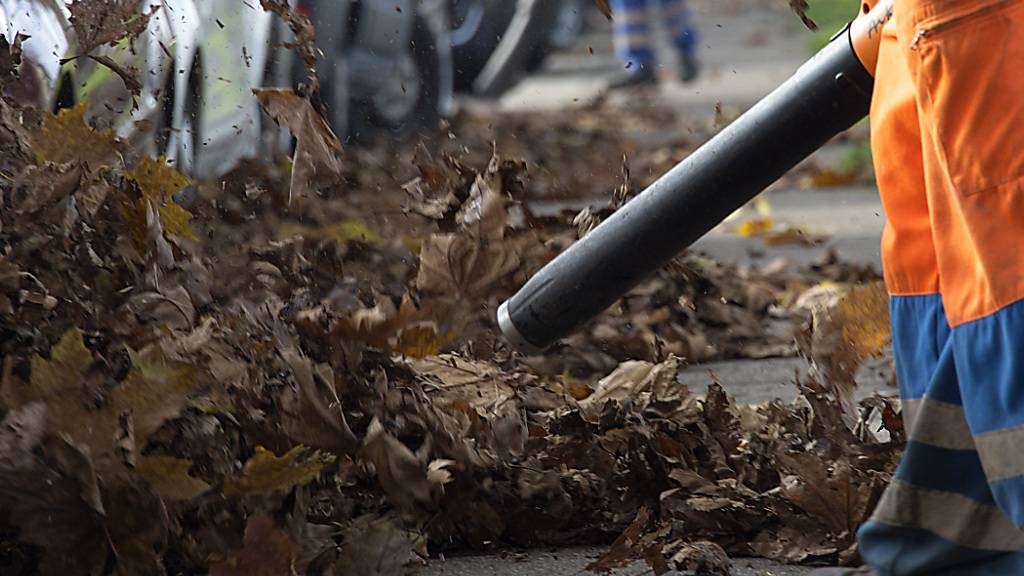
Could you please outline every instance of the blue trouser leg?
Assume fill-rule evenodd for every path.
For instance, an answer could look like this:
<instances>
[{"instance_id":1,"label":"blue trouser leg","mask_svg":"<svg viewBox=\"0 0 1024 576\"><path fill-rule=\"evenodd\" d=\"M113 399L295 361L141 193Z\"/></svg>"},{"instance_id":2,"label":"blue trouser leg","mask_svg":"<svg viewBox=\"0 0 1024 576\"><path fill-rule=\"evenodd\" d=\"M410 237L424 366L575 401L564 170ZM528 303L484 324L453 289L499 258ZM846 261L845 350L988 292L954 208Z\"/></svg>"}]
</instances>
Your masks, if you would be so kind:
<instances>
[{"instance_id":1,"label":"blue trouser leg","mask_svg":"<svg viewBox=\"0 0 1024 576\"><path fill-rule=\"evenodd\" d=\"M693 25L690 13L685 0L659 0L662 18L670 34L677 49L684 52L690 52L695 50L698 39L697 31Z\"/></svg>"},{"instance_id":2,"label":"blue trouser leg","mask_svg":"<svg viewBox=\"0 0 1024 576\"><path fill-rule=\"evenodd\" d=\"M1019 301L993 314L957 327L952 333L958 373L960 378L966 416L989 484L998 505L1018 526L1024 526L1024 301Z\"/></svg>"},{"instance_id":3,"label":"blue trouser leg","mask_svg":"<svg viewBox=\"0 0 1024 576\"><path fill-rule=\"evenodd\" d=\"M614 13L613 34L616 56L627 66L649 66L653 64L654 56L651 39L651 14L649 8L648 0L611 0L610 4Z\"/></svg>"},{"instance_id":4,"label":"blue trouser leg","mask_svg":"<svg viewBox=\"0 0 1024 576\"><path fill-rule=\"evenodd\" d=\"M962 368L964 354L972 356L971 364L993 367L1006 364L996 357L986 358L975 350L961 351L962 327L949 331L939 296L893 297L891 304L894 350L908 436L906 449L893 481L869 521L857 532L862 557L884 576L926 575L977 576L1024 573L1024 535L1007 515L995 485L989 483L990 471L983 467L974 424L978 417L980 396L973 388L979 378ZM993 343L980 340L977 344L987 350ZM1024 310L1019 333L1024 337Z\"/></svg>"}]
</instances>

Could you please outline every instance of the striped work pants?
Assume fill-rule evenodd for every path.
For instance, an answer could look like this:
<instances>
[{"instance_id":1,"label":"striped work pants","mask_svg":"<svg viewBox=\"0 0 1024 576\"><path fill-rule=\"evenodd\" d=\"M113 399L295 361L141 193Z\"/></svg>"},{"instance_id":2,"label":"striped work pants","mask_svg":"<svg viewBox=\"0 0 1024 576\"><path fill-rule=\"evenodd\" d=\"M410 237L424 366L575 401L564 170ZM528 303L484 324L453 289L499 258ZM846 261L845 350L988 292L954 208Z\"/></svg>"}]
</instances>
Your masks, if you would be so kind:
<instances>
[{"instance_id":1,"label":"striped work pants","mask_svg":"<svg viewBox=\"0 0 1024 576\"><path fill-rule=\"evenodd\" d=\"M976 576L1024 575L1024 373L1024 74L1024 0L895 0L893 16L883 27L871 113L871 137L878 184L888 223L882 240L883 266L891 298L894 353L909 440L894 480L858 536L862 558L884 576L938 575Z\"/></svg>"},{"instance_id":2,"label":"striped work pants","mask_svg":"<svg viewBox=\"0 0 1024 576\"><path fill-rule=\"evenodd\" d=\"M655 56L652 44L652 25L657 17L672 38L676 48L681 51L692 51L696 48L697 36L685 0L611 0L614 17L613 27L614 43L617 57L626 65L639 65L648 66L653 64Z\"/></svg>"}]
</instances>

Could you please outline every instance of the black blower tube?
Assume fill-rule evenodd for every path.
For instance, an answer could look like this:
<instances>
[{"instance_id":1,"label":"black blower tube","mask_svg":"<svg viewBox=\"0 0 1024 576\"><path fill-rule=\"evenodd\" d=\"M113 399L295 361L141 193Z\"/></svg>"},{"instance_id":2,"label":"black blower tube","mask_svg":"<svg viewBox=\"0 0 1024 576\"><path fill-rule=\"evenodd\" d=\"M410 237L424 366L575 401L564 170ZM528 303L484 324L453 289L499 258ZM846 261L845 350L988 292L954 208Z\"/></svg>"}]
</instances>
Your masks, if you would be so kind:
<instances>
[{"instance_id":1,"label":"black blower tube","mask_svg":"<svg viewBox=\"0 0 1024 576\"><path fill-rule=\"evenodd\" d=\"M854 53L848 26L783 84L542 269L497 310L500 330L512 345L525 352L539 352L601 312L842 131L848 129L868 114L874 79Z\"/></svg>"}]
</instances>

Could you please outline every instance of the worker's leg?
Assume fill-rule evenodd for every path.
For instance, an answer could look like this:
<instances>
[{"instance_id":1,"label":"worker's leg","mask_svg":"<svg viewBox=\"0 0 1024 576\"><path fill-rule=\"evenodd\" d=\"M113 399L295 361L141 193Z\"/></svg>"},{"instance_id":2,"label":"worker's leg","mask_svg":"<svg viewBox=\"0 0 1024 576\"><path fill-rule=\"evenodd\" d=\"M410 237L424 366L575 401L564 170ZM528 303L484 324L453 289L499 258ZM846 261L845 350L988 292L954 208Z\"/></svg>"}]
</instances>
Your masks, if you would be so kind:
<instances>
[{"instance_id":1,"label":"worker's leg","mask_svg":"<svg viewBox=\"0 0 1024 576\"><path fill-rule=\"evenodd\" d=\"M883 258L886 281L894 295L891 306L893 344L908 441L894 480L869 520L858 533L861 556L882 575L987 575L1024 573L1024 563L1017 552L1024 540L1008 517L997 507L964 413L962 398L966 399L951 332L940 295L940 270L930 195L935 176L930 133L924 130L927 118L920 123L917 80L905 57L906 44L899 38L896 21L884 25L872 105L872 148L876 161L876 174L888 220L883 242Z\"/></svg>"},{"instance_id":2,"label":"worker's leg","mask_svg":"<svg viewBox=\"0 0 1024 576\"><path fill-rule=\"evenodd\" d=\"M654 54L651 35L651 16L647 0L611 0L610 4L614 15L613 28L613 36L616 55L623 64L629 68L640 67L650 67L654 61Z\"/></svg>"},{"instance_id":3,"label":"worker's leg","mask_svg":"<svg viewBox=\"0 0 1024 576\"><path fill-rule=\"evenodd\" d=\"M1017 573L1024 569L1024 557L1012 553L1024 544L1024 537L995 504L964 416L954 348L939 295L893 297L891 306L894 349L908 441L894 479L870 519L858 532L861 556L882 575L949 574L973 575Z\"/></svg>"},{"instance_id":4,"label":"worker's leg","mask_svg":"<svg viewBox=\"0 0 1024 576\"><path fill-rule=\"evenodd\" d=\"M671 36L675 47L682 53L692 53L696 50L698 38L697 31L693 23L691 14L685 0L659 0L662 20Z\"/></svg>"},{"instance_id":5,"label":"worker's leg","mask_svg":"<svg viewBox=\"0 0 1024 576\"><path fill-rule=\"evenodd\" d=\"M983 318L957 326L954 330L953 337L958 373L960 377L966 415L989 485L998 505L1016 525L1024 527L1024 301L1020 301Z\"/></svg>"},{"instance_id":6,"label":"worker's leg","mask_svg":"<svg viewBox=\"0 0 1024 576\"><path fill-rule=\"evenodd\" d=\"M1006 441L1024 423L1024 378L1024 363L1018 359L1024 346L1024 313L1015 302L1024 298L1021 252L1024 240L1018 217L1024 210L1020 187L1024 158L1024 113L1018 97L1024 85L1017 69L1024 56L1024 4L991 0L901 0L895 3L895 24L916 100L929 213L944 309L953 328L918 410L897 478L860 534L863 556L883 574L953 574L976 575L1024 574L1023 488L1018 479L1021 448Z\"/></svg>"},{"instance_id":7,"label":"worker's leg","mask_svg":"<svg viewBox=\"0 0 1024 576\"><path fill-rule=\"evenodd\" d=\"M659 0L661 17L679 55L679 76L682 81L689 82L695 79L699 72L698 61L696 55L698 36L685 0Z\"/></svg>"}]
</instances>

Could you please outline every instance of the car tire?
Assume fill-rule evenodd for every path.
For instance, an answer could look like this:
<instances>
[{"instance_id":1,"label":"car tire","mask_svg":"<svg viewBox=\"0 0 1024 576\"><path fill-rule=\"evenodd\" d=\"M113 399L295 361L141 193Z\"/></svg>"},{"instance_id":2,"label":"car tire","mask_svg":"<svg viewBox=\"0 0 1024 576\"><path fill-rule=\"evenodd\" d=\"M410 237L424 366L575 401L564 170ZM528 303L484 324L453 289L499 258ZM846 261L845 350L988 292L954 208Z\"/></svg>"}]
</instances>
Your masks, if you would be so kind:
<instances>
[{"instance_id":1,"label":"car tire","mask_svg":"<svg viewBox=\"0 0 1024 576\"><path fill-rule=\"evenodd\" d=\"M355 141L368 141L382 136L400 140L422 128L435 126L440 118L441 68L441 56L437 48L437 40L424 16L416 14L408 58L399 65L408 67L407 73L415 77L417 91L414 103L410 100L407 105L401 107L403 113L387 112L381 102L383 96L379 94L351 100L348 111L348 136ZM412 86L407 87L403 81L400 89L404 96Z\"/></svg>"},{"instance_id":2,"label":"car tire","mask_svg":"<svg viewBox=\"0 0 1024 576\"><path fill-rule=\"evenodd\" d=\"M585 0L560 0L560 6L556 17L552 24L544 42L535 47L528 58L525 69L529 72L534 72L540 69L550 53L571 48L586 30L587 23L586 12L587 6Z\"/></svg>"},{"instance_id":3,"label":"car tire","mask_svg":"<svg viewBox=\"0 0 1024 576\"><path fill-rule=\"evenodd\" d=\"M452 0L450 11L452 18L452 56L454 67L454 88L458 91L471 91L474 82L487 63L508 27L515 13L517 3L513 0Z\"/></svg>"}]
</instances>

